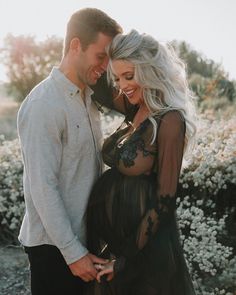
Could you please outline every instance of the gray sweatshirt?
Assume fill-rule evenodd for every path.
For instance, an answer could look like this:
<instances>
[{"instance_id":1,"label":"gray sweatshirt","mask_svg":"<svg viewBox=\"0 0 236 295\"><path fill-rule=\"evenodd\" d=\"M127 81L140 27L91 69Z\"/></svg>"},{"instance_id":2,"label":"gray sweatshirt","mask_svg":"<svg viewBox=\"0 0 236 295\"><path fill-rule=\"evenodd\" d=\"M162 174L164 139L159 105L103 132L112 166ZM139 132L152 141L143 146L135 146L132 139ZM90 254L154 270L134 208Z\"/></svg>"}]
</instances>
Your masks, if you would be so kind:
<instances>
[{"instance_id":1,"label":"gray sweatshirt","mask_svg":"<svg viewBox=\"0 0 236 295\"><path fill-rule=\"evenodd\" d=\"M19 236L20 242L25 246L33 246L48 244L57 246L69 265L87 254L86 244L85 215L87 202L92 186L102 171L102 165L100 153L102 137L99 113L91 98L92 90L87 86L85 93L86 98L84 103L80 95L78 87L66 78L58 69L54 68L48 78L35 87L23 102L19 111L17 122L24 166L24 176L23 181L26 210Z\"/></svg>"}]
</instances>

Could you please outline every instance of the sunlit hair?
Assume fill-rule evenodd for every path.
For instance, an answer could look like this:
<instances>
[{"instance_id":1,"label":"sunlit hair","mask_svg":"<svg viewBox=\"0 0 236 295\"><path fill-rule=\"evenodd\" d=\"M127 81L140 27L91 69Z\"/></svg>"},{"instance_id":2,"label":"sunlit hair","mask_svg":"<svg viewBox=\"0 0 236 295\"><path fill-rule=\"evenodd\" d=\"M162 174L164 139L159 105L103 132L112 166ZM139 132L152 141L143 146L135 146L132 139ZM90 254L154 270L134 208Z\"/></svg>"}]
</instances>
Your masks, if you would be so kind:
<instances>
[{"instance_id":1,"label":"sunlit hair","mask_svg":"<svg viewBox=\"0 0 236 295\"><path fill-rule=\"evenodd\" d=\"M97 39L98 33L102 33L113 38L117 33L122 33L122 29L118 23L104 12L98 9L94 8L85 8L75 12L71 17L67 25L66 34L64 42L63 54L64 56L68 53L71 41L74 38L79 38L83 48L85 50L89 44L93 43Z\"/></svg>"},{"instance_id":2,"label":"sunlit hair","mask_svg":"<svg viewBox=\"0 0 236 295\"><path fill-rule=\"evenodd\" d=\"M193 96L188 86L185 65L176 54L173 48L169 45L161 44L148 34L140 34L133 29L129 34L118 34L113 40L108 49L109 62L108 69L108 77L109 81L114 81L112 69L112 61L117 60L121 60L131 62L134 66L134 80L140 85L143 90L143 99L151 114L149 118L154 127L152 142L153 143L156 137L157 129L157 123L152 116L160 116L170 110L178 110L184 118L186 123L186 138L185 151L193 141L196 131L196 119L195 108L193 100Z\"/></svg>"}]
</instances>

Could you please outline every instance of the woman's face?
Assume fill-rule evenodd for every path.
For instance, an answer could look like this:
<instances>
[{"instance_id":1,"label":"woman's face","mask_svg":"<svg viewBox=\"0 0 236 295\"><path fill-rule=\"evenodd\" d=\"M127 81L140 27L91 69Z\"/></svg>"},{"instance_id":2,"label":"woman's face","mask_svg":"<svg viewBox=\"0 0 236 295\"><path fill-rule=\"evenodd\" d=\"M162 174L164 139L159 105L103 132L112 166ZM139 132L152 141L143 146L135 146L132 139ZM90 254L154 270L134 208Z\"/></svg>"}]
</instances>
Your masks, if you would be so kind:
<instances>
[{"instance_id":1,"label":"woman's face","mask_svg":"<svg viewBox=\"0 0 236 295\"><path fill-rule=\"evenodd\" d=\"M134 80L134 66L131 62L120 60L116 60L112 61L112 69L114 77L114 80L118 88L122 90L127 97L130 103L134 105L141 104L142 102L142 89L140 85Z\"/></svg>"}]
</instances>

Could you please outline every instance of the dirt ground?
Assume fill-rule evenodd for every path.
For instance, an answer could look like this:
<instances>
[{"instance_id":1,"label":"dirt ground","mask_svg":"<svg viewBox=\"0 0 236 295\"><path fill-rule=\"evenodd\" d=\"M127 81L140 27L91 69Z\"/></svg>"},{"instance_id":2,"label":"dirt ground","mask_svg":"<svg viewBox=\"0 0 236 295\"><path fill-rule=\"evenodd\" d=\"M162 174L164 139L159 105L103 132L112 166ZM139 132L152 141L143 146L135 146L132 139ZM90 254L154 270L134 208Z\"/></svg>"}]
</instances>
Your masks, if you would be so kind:
<instances>
[{"instance_id":1,"label":"dirt ground","mask_svg":"<svg viewBox=\"0 0 236 295\"><path fill-rule=\"evenodd\" d=\"M3 295L22 295L20 294L28 295L30 294L29 281L29 269L27 257L22 248L20 247L12 246L0 245L0 294Z\"/></svg>"}]
</instances>

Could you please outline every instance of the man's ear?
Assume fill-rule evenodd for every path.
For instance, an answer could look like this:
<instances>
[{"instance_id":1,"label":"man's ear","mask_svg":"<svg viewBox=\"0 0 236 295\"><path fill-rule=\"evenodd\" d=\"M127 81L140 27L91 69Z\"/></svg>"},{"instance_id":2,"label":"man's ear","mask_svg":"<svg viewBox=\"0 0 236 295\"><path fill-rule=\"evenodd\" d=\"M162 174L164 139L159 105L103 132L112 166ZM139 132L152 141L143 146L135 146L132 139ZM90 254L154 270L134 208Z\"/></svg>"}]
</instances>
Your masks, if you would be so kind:
<instances>
[{"instance_id":1,"label":"man's ear","mask_svg":"<svg viewBox=\"0 0 236 295\"><path fill-rule=\"evenodd\" d=\"M81 43L79 39L79 38L76 37L72 39L70 43L70 49L73 51L77 51L82 49Z\"/></svg>"}]
</instances>

